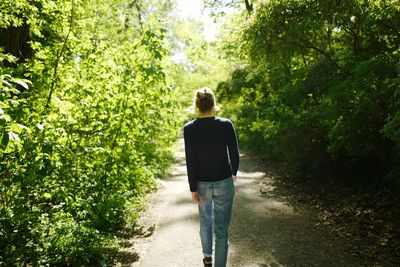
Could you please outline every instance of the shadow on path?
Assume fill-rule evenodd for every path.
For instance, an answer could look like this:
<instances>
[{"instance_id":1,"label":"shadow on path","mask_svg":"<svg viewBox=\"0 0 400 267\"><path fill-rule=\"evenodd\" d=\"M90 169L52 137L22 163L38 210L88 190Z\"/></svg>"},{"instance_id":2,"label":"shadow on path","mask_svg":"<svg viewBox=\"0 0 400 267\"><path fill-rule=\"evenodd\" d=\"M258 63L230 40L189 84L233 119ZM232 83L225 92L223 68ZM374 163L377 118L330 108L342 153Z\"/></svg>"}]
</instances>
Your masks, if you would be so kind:
<instances>
[{"instance_id":1,"label":"shadow on path","mask_svg":"<svg viewBox=\"0 0 400 267\"><path fill-rule=\"evenodd\" d=\"M323 226L318 224L315 215L310 211L304 210L298 211L287 201L288 197L275 181L276 177L263 174L253 160L245 155L241 157L241 166L236 187L237 192L234 206L234 210L230 232L230 243L231 247L230 266L360 266L359 262L354 257L344 250L343 241L332 235Z\"/></svg>"},{"instance_id":2,"label":"shadow on path","mask_svg":"<svg viewBox=\"0 0 400 267\"><path fill-rule=\"evenodd\" d=\"M230 231L230 252L227 266L247 267L288 266L361 266L344 248L343 241L329 233L322 225L318 225L315 215L306 209L298 210L288 203L289 196L287 191L280 187L273 175L266 175L261 169L255 160L242 154L238 180L235 185L236 191L232 221ZM149 209L142 215L140 222L145 228L154 226L154 234L149 237L132 239L135 251L141 258L130 266L155 267L192 267L202 266L201 261L202 257L200 241L198 232L199 228L197 206L192 203L187 180L183 149L183 143L180 139L180 149L177 153L177 163L173 166L171 177L160 182L159 190L149 197Z\"/></svg>"}]
</instances>

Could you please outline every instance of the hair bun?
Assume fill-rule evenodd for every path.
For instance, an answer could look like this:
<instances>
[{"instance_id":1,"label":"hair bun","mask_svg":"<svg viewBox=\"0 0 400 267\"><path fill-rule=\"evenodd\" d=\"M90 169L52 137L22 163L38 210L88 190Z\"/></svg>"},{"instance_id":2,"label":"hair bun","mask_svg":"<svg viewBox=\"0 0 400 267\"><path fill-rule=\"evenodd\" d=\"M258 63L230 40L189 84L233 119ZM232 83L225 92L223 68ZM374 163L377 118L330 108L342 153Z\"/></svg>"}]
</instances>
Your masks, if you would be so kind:
<instances>
[{"instance_id":1,"label":"hair bun","mask_svg":"<svg viewBox=\"0 0 400 267\"><path fill-rule=\"evenodd\" d=\"M214 93L211 88L206 87L204 87L197 90L196 89L195 98L195 104L197 109L202 113L208 113L208 112L212 111L215 106L215 97Z\"/></svg>"}]
</instances>

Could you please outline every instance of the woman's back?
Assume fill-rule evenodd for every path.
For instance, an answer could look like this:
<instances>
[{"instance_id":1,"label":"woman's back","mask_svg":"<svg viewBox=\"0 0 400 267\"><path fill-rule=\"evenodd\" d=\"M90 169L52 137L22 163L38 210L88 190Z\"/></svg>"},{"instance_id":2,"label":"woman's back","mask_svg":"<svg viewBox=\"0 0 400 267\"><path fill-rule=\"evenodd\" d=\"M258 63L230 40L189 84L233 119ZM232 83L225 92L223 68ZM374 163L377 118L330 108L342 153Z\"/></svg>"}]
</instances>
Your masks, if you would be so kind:
<instances>
[{"instance_id":1,"label":"woman's back","mask_svg":"<svg viewBox=\"0 0 400 267\"><path fill-rule=\"evenodd\" d=\"M229 119L214 116L201 118L188 122L184 127L185 147L189 148L193 154L193 160L188 162L194 170L195 180L200 181L216 181L224 179L232 175L232 169L237 169L239 161L239 157L235 132L232 124Z\"/></svg>"}]
</instances>

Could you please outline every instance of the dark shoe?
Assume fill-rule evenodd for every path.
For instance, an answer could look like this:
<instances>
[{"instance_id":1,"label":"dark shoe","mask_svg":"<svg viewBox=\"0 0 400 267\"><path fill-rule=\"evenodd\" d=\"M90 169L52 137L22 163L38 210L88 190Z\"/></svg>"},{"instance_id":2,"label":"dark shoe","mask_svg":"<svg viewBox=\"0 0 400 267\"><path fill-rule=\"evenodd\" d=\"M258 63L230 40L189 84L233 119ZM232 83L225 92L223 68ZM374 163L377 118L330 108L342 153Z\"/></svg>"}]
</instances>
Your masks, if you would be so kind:
<instances>
[{"instance_id":1,"label":"dark shoe","mask_svg":"<svg viewBox=\"0 0 400 267\"><path fill-rule=\"evenodd\" d=\"M204 267L212 267L212 258L210 257L204 257L203 261L204 265Z\"/></svg>"}]
</instances>

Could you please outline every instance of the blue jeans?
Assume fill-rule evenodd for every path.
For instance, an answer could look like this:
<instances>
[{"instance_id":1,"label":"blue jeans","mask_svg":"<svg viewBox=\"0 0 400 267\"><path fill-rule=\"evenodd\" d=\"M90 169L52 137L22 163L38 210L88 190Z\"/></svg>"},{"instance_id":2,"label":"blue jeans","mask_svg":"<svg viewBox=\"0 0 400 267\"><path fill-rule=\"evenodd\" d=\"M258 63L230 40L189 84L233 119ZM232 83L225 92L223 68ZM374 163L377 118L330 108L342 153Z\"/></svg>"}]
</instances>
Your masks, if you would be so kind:
<instances>
[{"instance_id":1,"label":"blue jeans","mask_svg":"<svg viewBox=\"0 0 400 267\"><path fill-rule=\"evenodd\" d=\"M212 234L213 219L214 219L215 235L216 238L215 243L215 267L226 267L228 248L228 232L231 216L232 207L235 190L232 177L215 182L211 182L199 181L196 188L200 198L199 206L200 224L200 234L203 252L204 257L208 257L212 256L213 235Z\"/></svg>"}]
</instances>

